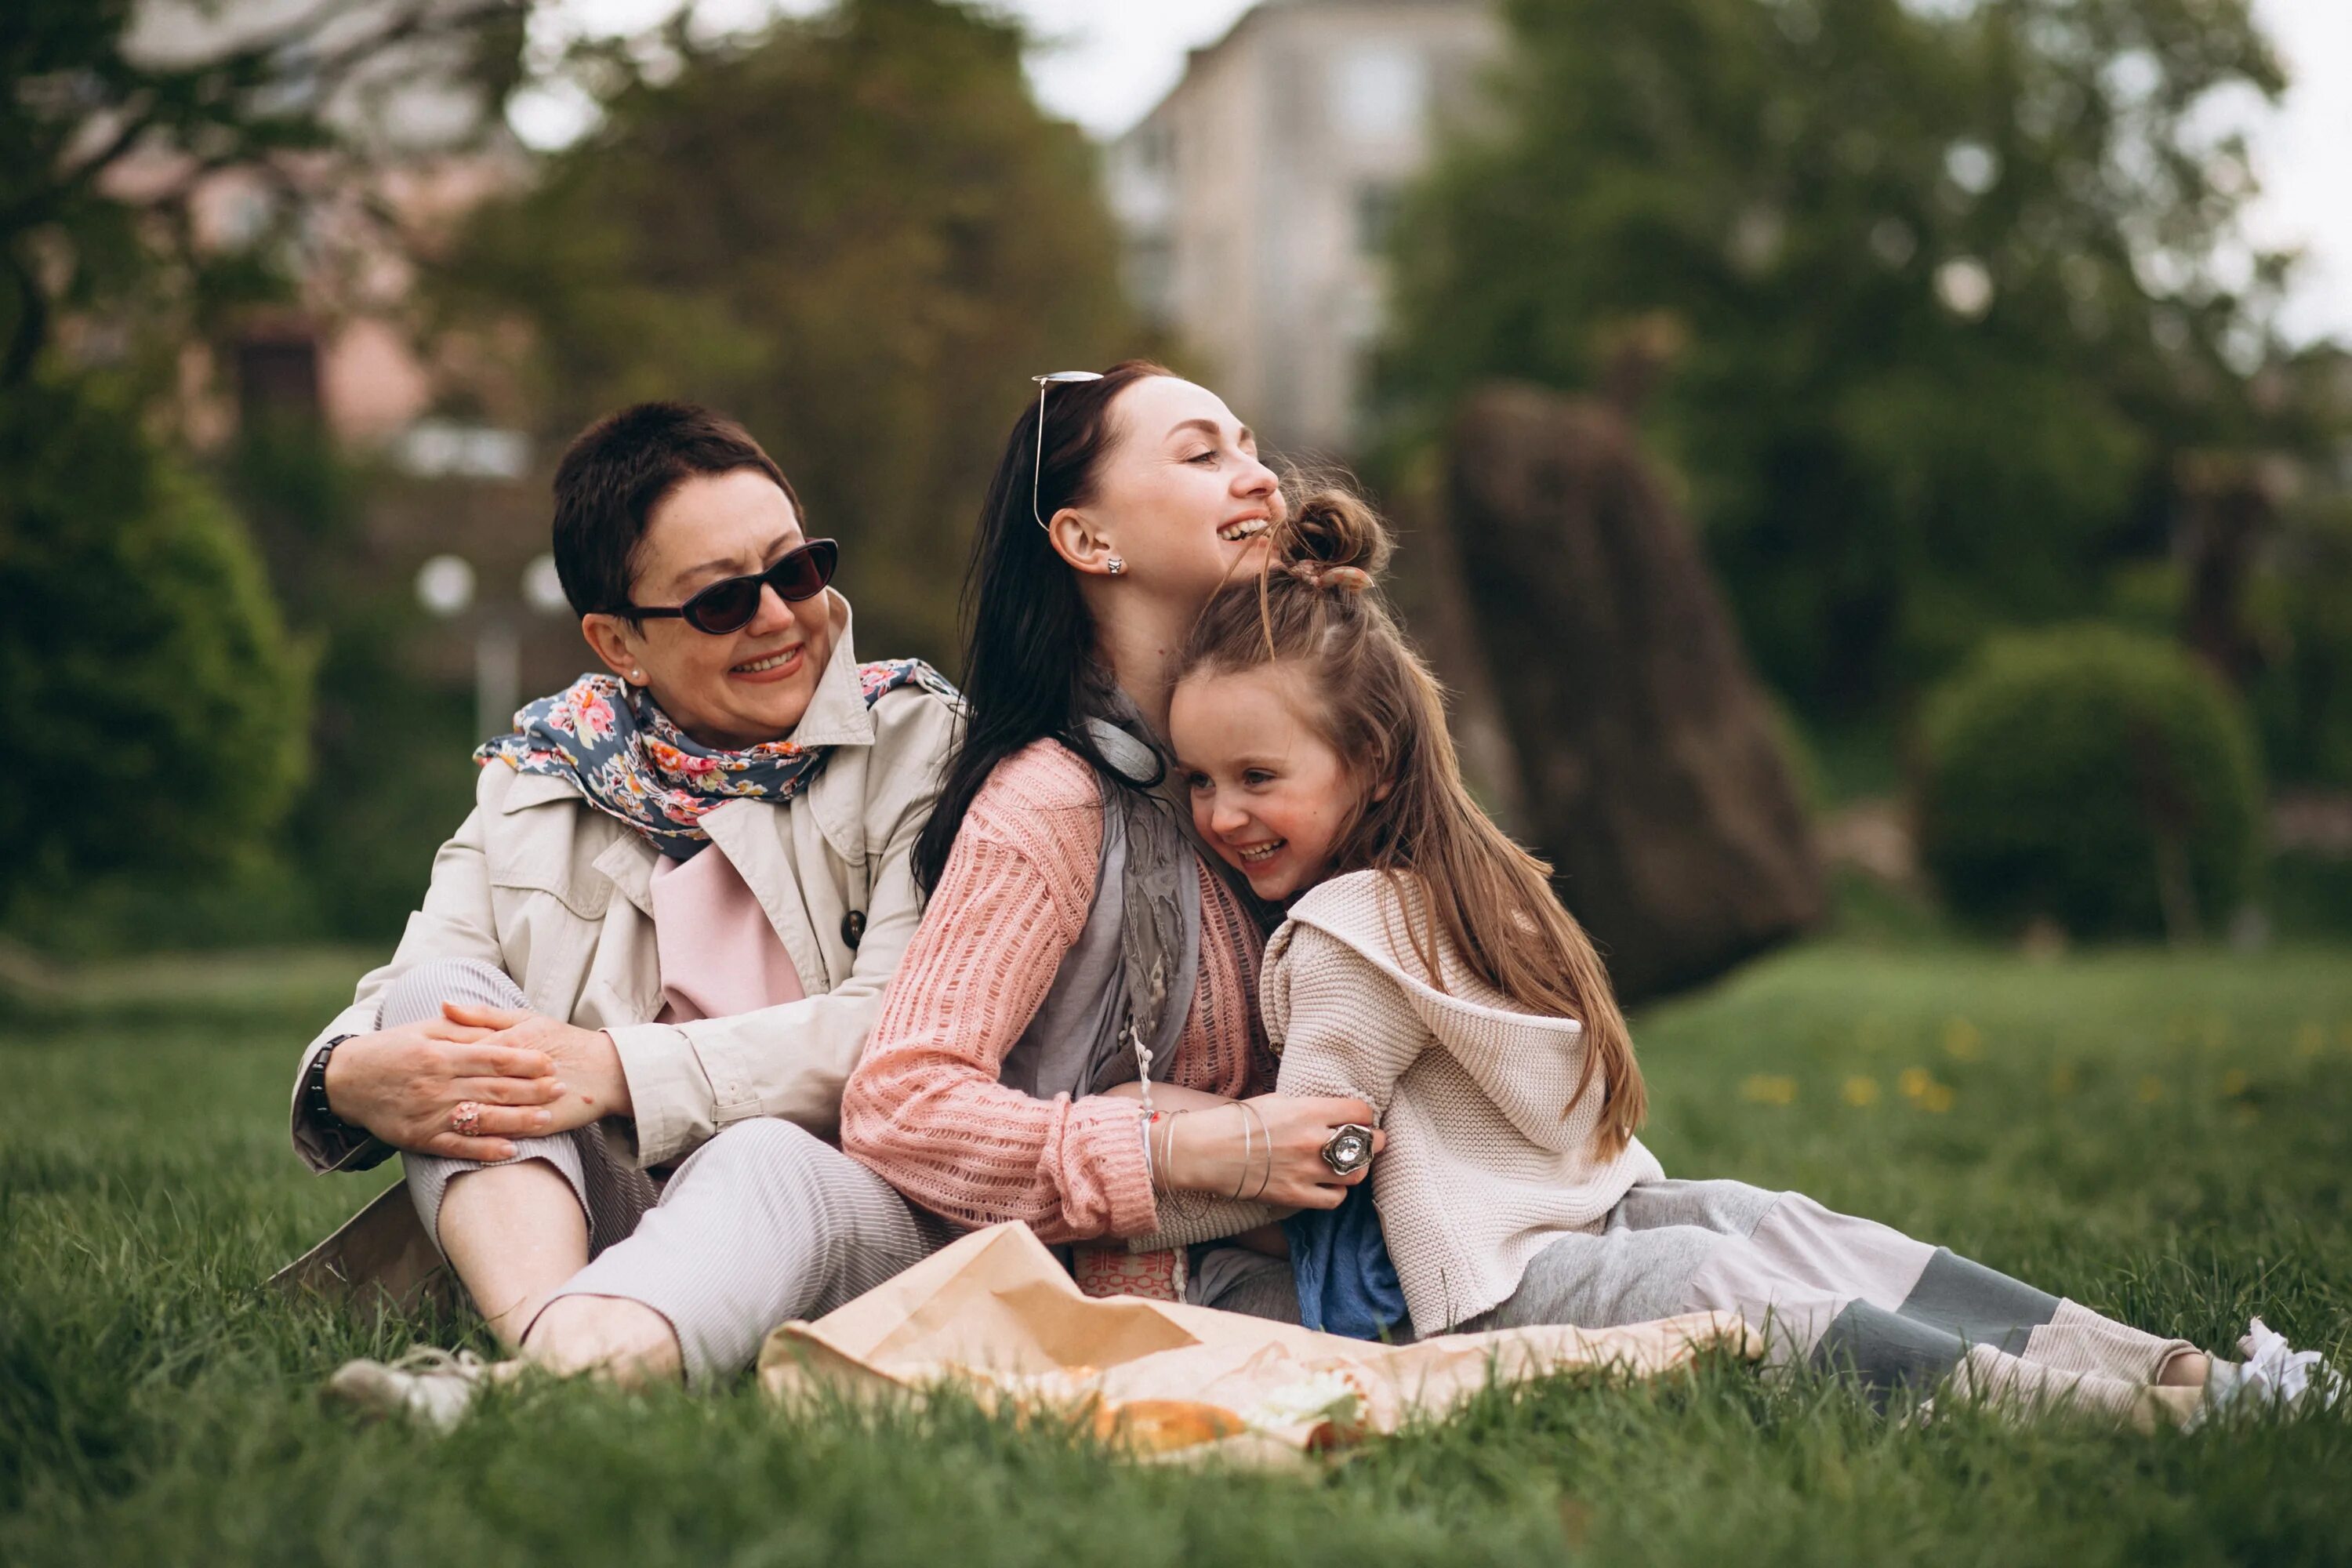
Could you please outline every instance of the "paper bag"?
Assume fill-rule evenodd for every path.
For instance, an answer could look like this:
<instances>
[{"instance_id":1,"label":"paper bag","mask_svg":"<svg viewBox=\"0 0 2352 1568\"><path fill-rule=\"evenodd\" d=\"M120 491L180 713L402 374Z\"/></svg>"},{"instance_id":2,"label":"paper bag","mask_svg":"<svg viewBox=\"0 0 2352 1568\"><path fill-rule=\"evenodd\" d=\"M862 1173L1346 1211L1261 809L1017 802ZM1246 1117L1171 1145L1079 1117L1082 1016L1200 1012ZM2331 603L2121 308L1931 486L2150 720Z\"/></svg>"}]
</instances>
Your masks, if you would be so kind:
<instances>
[{"instance_id":1,"label":"paper bag","mask_svg":"<svg viewBox=\"0 0 2352 1568\"><path fill-rule=\"evenodd\" d=\"M782 1402L821 1391L853 1394L955 1385L992 1406L1089 1420L1097 1432L1141 1454L1276 1460L1397 1429L1409 1418L1442 1416L1490 1383L1507 1384L1576 1367L1645 1379L1685 1365L1713 1347L1748 1360L1761 1355L1761 1342L1737 1315L1701 1313L1613 1329L1531 1328L1438 1337L1404 1346L1385 1346L1193 1306L1129 1297L1087 1298L1025 1226L1004 1224L976 1232L817 1321L787 1323L769 1335L758 1364L762 1388Z\"/></svg>"}]
</instances>

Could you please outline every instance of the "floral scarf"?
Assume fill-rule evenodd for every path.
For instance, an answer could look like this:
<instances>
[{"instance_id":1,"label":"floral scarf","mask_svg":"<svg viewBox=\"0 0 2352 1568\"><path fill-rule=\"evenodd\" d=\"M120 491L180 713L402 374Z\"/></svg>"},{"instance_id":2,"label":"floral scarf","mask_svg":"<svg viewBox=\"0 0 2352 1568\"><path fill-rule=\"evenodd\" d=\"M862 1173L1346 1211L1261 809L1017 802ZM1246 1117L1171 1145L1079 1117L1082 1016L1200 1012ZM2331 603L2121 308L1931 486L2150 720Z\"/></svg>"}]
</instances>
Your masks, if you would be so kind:
<instances>
[{"instance_id":1,"label":"floral scarf","mask_svg":"<svg viewBox=\"0 0 2352 1568\"><path fill-rule=\"evenodd\" d=\"M478 764L499 759L520 773L559 777L573 784L591 805L625 822L673 858L688 859L709 840L698 821L705 812L735 798L756 798L781 805L795 797L823 764L831 747L803 747L788 737L738 751L711 751L690 739L656 705L649 693L607 674L587 674L560 693L529 703L515 715L515 731L484 743L474 754ZM908 658L864 664L858 668L862 692L869 709L883 694L912 684L952 700L958 694L947 679L922 660Z\"/></svg>"}]
</instances>

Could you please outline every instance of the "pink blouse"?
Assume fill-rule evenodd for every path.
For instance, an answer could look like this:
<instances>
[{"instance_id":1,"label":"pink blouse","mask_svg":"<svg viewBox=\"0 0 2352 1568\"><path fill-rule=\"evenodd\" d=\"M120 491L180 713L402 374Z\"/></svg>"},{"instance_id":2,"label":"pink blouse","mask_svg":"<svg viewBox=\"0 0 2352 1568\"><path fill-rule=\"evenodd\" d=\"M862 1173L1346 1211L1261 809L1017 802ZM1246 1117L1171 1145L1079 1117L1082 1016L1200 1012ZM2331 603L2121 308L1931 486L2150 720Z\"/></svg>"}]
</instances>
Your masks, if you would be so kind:
<instances>
[{"instance_id":1,"label":"pink blouse","mask_svg":"<svg viewBox=\"0 0 2352 1568\"><path fill-rule=\"evenodd\" d=\"M805 994L800 975L750 887L714 842L686 861L660 856L653 872L651 897L664 1004L655 1022L674 1023L734 1016L803 999Z\"/></svg>"}]
</instances>

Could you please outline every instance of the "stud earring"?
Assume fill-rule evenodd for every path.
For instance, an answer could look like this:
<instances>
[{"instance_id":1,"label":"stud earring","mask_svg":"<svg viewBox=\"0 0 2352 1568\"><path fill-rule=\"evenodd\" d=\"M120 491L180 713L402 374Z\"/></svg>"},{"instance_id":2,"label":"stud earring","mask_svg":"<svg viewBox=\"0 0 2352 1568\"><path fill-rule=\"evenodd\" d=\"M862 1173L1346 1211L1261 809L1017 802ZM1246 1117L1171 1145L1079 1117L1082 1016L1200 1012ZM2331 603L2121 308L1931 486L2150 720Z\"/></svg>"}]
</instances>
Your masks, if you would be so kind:
<instances>
[{"instance_id":1,"label":"stud earring","mask_svg":"<svg viewBox=\"0 0 2352 1568\"><path fill-rule=\"evenodd\" d=\"M645 679L643 669L632 669L630 679L633 682L642 684Z\"/></svg>"},{"instance_id":2,"label":"stud earring","mask_svg":"<svg viewBox=\"0 0 2352 1568\"><path fill-rule=\"evenodd\" d=\"M1127 568L1123 558L1116 553L1112 553L1106 559L1106 569L1108 574L1116 576L1124 574Z\"/></svg>"}]
</instances>

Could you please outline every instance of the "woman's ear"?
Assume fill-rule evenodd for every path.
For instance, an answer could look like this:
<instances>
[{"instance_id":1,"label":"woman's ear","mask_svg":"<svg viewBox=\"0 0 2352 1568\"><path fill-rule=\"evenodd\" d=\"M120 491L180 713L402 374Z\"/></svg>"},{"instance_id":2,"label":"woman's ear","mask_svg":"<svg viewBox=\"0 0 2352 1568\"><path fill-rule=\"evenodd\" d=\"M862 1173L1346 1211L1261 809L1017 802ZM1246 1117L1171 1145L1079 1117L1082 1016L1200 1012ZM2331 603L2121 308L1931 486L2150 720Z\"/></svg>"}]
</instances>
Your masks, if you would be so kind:
<instances>
[{"instance_id":1,"label":"woman's ear","mask_svg":"<svg viewBox=\"0 0 2352 1568\"><path fill-rule=\"evenodd\" d=\"M584 639L604 664L615 675L631 685L646 685L642 658L631 647L633 639L618 616L604 613L593 613L583 616L581 627Z\"/></svg>"},{"instance_id":2,"label":"woman's ear","mask_svg":"<svg viewBox=\"0 0 2352 1568\"><path fill-rule=\"evenodd\" d=\"M1097 534L1087 519L1076 509L1064 508L1049 520L1046 530L1052 549L1075 570L1086 574L1112 574L1108 563L1116 552L1108 541Z\"/></svg>"}]
</instances>

